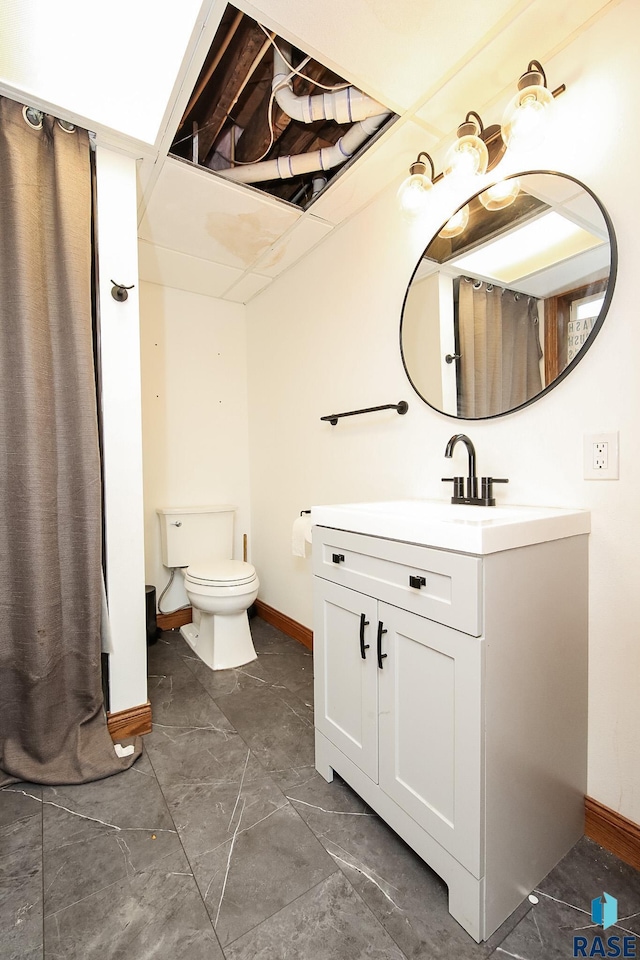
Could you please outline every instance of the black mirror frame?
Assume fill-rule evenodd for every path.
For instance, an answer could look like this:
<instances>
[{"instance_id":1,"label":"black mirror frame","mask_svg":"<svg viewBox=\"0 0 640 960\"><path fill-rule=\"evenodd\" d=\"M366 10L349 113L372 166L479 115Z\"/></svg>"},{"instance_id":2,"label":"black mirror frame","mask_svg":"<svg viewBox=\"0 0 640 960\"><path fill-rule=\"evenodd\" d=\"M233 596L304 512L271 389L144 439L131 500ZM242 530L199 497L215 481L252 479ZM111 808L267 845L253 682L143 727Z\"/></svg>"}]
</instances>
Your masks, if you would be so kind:
<instances>
[{"instance_id":1,"label":"black mirror frame","mask_svg":"<svg viewBox=\"0 0 640 960\"><path fill-rule=\"evenodd\" d=\"M441 224L423 250L412 273L404 296L399 327L399 342L401 358L406 375L412 387L421 400L438 413L450 418L464 421L493 420L521 410L545 396L564 380L575 368L591 347L597 336L608 313L616 282L618 265L618 253L617 240L611 219L605 207L593 191L581 181L571 175L551 170L528 170L513 174L485 185L478 191L469 197ZM404 313L410 289L425 252L451 217L469 203L496 183L516 177L522 177L542 174L558 176L571 181L580 187L594 200L602 215L609 234L610 250L610 271L603 306L590 334L578 353L554 380L533 397L523 403L504 412L485 417L463 417L440 410L426 399L417 387L409 373L403 348L402 335Z\"/></svg>"}]
</instances>

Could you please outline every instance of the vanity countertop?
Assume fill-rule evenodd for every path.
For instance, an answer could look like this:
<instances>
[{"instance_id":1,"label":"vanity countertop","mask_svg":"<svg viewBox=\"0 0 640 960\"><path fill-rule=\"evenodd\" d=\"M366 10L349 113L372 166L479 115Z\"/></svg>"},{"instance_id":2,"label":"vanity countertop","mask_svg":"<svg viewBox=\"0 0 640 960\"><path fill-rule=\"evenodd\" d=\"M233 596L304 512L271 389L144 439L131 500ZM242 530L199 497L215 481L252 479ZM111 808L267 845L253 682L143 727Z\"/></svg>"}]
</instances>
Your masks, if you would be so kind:
<instances>
[{"instance_id":1,"label":"vanity countertop","mask_svg":"<svg viewBox=\"0 0 640 960\"><path fill-rule=\"evenodd\" d=\"M452 504L446 501L412 499L405 500L313 506L311 513L312 524L444 549L482 555L583 534L590 533L590 511L573 508L561 508L538 506L505 505L490 507Z\"/></svg>"}]
</instances>

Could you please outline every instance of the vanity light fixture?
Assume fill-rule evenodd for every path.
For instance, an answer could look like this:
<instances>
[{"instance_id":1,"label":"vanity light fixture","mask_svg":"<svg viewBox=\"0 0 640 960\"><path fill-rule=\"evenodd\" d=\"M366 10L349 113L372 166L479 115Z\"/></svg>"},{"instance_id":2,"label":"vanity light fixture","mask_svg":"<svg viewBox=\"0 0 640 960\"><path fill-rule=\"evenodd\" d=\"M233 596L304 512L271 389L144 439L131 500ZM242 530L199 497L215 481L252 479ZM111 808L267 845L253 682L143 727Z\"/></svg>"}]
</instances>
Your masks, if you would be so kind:
<instances>
[{"instance_id":1,"label":"vanity light fixture","mask_svg":"<svg viewBox=\"0 0 640 960\"><path fill-rule=\"evenodd\" d=\"M434 184L445 177L455 180L480 176L496 167L508 148L515 148L536 143L541 139L544 125L554 99L566 90L564 83L552 91L548 89L544 70L539 61L532 59L518 82L518 92L504 112L502 124L495 124L485 127L479 114L472 110L467 113L464 121L457 129L457 138L445 156L444 172L436 175L432 159L428 153L422 151L410 168L409 176L402 184L398 192L398 198L405 217L414 218L426 210L429 192ZM480 201L487 210L500 210L514 202L519 192L518 179L510 178L507 182L494 184L480 195ZM458 230L460 212L440 232L440 237L450 237L458 234L444 231L455 228L458 233L464 230L466 223ZM431 168L431 178L426 173L427 165L421 158L427 158Z\"/></svg>"},{"instance_id":2,"label":"vanity light fixture","mask_svg":"<svg viewBox=\"0 0 640 960\"><path fill-rule=\"evenodd\" d=\"M417 159L410 165L409 175L400 186L398 193L398 199L404 214L407 218L414 218L424 211L428 203L428 194L432 187L435 174L435 170L432 157L425 151L419 153ZM427 174L427 166L422 157L428 160L431 170L431 178Z\"/></svg>"}]
</instances>

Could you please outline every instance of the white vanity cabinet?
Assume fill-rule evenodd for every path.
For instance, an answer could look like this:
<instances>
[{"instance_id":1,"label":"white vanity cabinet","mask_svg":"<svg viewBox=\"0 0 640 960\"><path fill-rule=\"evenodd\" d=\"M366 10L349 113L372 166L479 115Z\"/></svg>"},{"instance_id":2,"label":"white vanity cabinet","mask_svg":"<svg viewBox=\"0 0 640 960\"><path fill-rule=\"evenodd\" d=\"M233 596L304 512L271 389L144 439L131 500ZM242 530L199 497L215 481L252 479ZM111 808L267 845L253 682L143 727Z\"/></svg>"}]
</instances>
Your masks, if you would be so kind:
<instances>
[{"instance_id":1,"label":"white vanity cabinet","mask_svg":"<svg viewBox=\"0 0 640 960\"><path fill-rule=\"evenodd\" d=\"M317 525L313 534L315 601L314 635L316 767L328 781L336 770L448 884L450 912L477 941L487 938L582 835L586 761L586 671L587 665L586 536L573 536L484 555L472 555Z\"/></svg>"}]
</instances>

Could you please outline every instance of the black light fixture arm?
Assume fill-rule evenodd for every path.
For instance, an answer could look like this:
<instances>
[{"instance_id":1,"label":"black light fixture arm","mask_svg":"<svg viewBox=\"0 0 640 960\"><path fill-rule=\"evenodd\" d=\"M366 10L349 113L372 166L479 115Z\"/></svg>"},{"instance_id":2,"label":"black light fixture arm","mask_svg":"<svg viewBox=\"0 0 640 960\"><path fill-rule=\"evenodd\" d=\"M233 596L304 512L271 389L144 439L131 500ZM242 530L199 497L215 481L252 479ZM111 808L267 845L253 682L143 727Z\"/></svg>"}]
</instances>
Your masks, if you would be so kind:
<instances>
[{"instance_id":1,"label":"black light fixture arm","mask_svg":"<svg viewBox=\"0 0 640 960\"><path fill-rule=\"evenodd\" d=\"M435 169L433 161L429 153L425 151L421 151L414 162L410 165L410 175L426 173L426 162L420 158L425 158L428 160L431 170L431 180L433 181L435 174Z\"/></svg>"},{"instance_id":2,"label":"black light fixture arm","mask_svg":"<svg viewBox=\"0 0 640 960\"><path fill-rule=\"evenodd\" d=\"M527 69L527 73L535 70L541 74L543 79L544 86L548 86L547 85L546 75L544 69L541 64L538 60L533 59L529 63Z\"/></svg>"},{"instance_id":3,"label":"black light fixture arm","mask_svg":"<svg viewBox=\"0 0 640 960\"><path fill-rule=\"evenodd\" d=\"M470 121L473 117L477 123L479 128L479 133L481 137L484 130L484 125L482 120L479 114L473 110L469 110L465 118L465 123Z\"/></svg>"}]
</instances>

